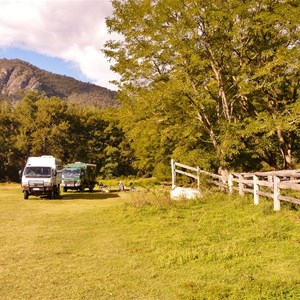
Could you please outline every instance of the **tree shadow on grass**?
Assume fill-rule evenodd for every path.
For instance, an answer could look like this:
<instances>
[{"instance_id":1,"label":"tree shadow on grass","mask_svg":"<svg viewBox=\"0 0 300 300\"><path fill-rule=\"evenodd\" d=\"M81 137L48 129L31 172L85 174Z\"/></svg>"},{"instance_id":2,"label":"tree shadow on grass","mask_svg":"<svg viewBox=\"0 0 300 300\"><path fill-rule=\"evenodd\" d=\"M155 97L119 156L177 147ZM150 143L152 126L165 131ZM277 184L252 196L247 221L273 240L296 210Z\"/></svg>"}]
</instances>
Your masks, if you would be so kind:
<instances>
[{"instance_id":1,"label":"tree shadow on grass","mask_svg":"<svg viewBox=\"0 0 300 300\"><path fill-rule=\"evenodd\" d=\"M121 197L117 194L118 193L112 192L106 193L98 191L88 192L89 191L81 192L74 192L76 191L72 192L61 193L59 197L56 197L52 199L50 199L44 196L38 197L36 198L39 199L44 199L50 201L57 200L55 201L64 200L103 200L117 198Z\"/></svg>"},{"instance_id":2,"label":"tree shadow on grass","mask_svg":"<svg viewBox=\"0 0 300 300\"><path fill-rule=\"evenodd\" d=\"M111 192L107 193L106 193L95 191L91 192L78 192L62 193L59 200L102 200L114 198L119 198L120 196L116 193Z\"/></svg>"}]
</instances>

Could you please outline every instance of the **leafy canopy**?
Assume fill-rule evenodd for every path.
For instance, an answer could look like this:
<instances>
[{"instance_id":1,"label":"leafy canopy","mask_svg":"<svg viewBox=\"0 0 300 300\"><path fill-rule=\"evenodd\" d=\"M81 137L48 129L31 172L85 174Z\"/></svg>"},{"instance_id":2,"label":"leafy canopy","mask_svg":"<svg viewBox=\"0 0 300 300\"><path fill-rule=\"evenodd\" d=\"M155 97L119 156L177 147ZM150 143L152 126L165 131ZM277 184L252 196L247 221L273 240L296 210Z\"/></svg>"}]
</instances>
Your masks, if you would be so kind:
<instances>
[{"instance_id":1,"label":"leafy canopy","mask_svg":"<svg viewBox=\"0 0 300 300\"><path fill-rule=\"evenodd\" d=\"M113 0L114 15L106 20L109 30L122 36L121 40L107 42L104 51L113 64L112 69L121 75L119 97L122 102L123 117L122 122L127 135L130 139L141 165L153 167L156 163L168 161L171 156L187 162L205 165L215 168L219 165L238 168L256 169L261 168L266 164L270 167L294 167L296 157L300 155L296 146L299 141L299 93L299 1L287 0L242 1L232 0L225 1L189 0Z\"/></svg>"}]
</instances>

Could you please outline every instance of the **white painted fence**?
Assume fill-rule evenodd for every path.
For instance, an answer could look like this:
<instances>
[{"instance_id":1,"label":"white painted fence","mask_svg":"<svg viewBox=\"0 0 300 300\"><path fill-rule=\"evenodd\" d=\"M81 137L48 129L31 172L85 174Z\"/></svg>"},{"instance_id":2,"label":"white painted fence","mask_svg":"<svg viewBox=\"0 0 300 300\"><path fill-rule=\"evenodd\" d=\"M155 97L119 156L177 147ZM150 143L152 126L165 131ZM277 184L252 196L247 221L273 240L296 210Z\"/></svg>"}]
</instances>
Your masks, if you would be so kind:
<instances>
[{"instance_id":1,"label":"white painted fence","mask_svg":"<svg viewBox=\"0 0 300 300\"><path fill-rule=\"evenodd\" d=\"M300 198L295 197L298 195L283 195L282 193L285 191L289 191L290 194L296 194L300 189L300 170L284 170L280 171L266 172L242 173L231 173L228 178L228 188L229 192L233 192L233 190L238 190L240 195L242 196L246 193L253 193L254 204L257 205L259 204L260 196L268 197L273 199L274 210L279 212L280 208L281 201L289 202L297 204L300 204Z\"/></svg>"},{"instance_id":2,"label":"white painted fence","mask_svg":"<svg viewBox=\"0 0 300 300\"><path fill-rule=\"evenodd\" d=\"M279 211L280 207L281 201L289 202L300 205L300 192L298 198L294 194L300 191L300 170L287 170L267 172L241 173L234 173L218 175L202 170L198 167L191 167L178 163L171 159L172 173L172 189L176 188L176 173L182 174L193 178L197 180L198 189L200 189L201 182L200 181L200 174L203 174L211 178L213 184L227 190L231 194L235 189L242 196L246 193L252 193L255 206L259 204L260 196L268 197L273 199L274 207L274 211ZM294 195L283 195L284 191L288 191L288 193ZM189 170L189 172L181 170L183 169Z\"/></svg>"},{"instance_id":3,"label":"white painted fence","mask_svg":"<svg viewBox=\"0 0 300 300\"><path fill-rule=\"evenodd\" d=\"M200 190L199 191L200 185L199 168L196 168L185 165L178 163L177 163L173 160L171 160L172 176L172 185L171 198L174 199L186 198L187 199L192 199L196 198L201 197ZM176 182L176 173L184 175L192 178L196 180L198 189L192 188L177 187Z\"/></svg>"},{"instance_id":4,"label":"white painted fence","mask_svg":"<svg viewBox=\"0 0 300 300\"><path fill-rule=\"evenodd\" d=\"M200 187L200 179L199 175L200 170L197 166L197 168L192 167L182 164L175 162L172 158L171 162L172 174L172 188L173 190L176 186L176 173L182 174L195 179L197 182L198 190ZM175 167L179 167L181 169L179 169ZM184 169L185 171L181 170ZM189 171L186 171L187 170Z\"/></svg>"}]
</instances>

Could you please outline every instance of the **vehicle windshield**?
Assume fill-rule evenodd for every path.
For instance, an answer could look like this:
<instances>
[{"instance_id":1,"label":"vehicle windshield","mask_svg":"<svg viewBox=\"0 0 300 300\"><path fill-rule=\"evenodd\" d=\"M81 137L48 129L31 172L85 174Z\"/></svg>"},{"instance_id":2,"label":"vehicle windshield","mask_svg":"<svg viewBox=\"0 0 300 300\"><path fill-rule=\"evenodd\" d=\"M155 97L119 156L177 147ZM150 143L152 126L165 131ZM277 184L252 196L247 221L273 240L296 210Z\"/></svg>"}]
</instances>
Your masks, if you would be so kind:
<instances>
[{"instance_id":1,"label":"vehicle windshield","mask_svg":"<svg viewBox=\"0 0 300 300\"><path fill-rule=\"evenodd\" d=\"M26 167L24 171L24 175L27 177L37 177L35 178L44 177L51 177L51 168L49 167Z\"/></svg>"},{"instance_id":2,"label":"vehicle windshield","mask_svg":"<svg viewBox=\"0 0 300 300\"><path fill-rule=\"evenodd\" d=\"M80 169L64 169L62 173L65 178L72 178L78 176L80 176Z\"/></svg>"}]
</instances>

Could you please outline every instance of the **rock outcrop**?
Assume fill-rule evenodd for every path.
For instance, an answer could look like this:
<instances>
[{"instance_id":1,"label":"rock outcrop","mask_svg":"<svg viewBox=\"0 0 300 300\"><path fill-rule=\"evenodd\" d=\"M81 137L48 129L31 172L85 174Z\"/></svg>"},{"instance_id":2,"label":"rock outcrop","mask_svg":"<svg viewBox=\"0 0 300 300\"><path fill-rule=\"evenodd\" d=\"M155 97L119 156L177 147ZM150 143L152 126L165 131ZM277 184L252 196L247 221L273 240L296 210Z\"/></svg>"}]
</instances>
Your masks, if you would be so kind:
<instances>
[{"instance_id":1,"label":"rock outcrop","mask_svg":"<svg viewBox=\"0 0 300 300\"><path fill-rule=\"evenodd\" d=\"M118 105L117 101L115 100L116 92L96 85L79 81L73 78L52 73L38 68L24 61L17 59L0 59L0 91L1 99L8 99L14 102L18 102L22 97L26 91L37 91L44 94L49 97L56 96L69 101L78 103L84 105L89 105L99 107L113 106Z\"/></svg>"}]
</instances>

